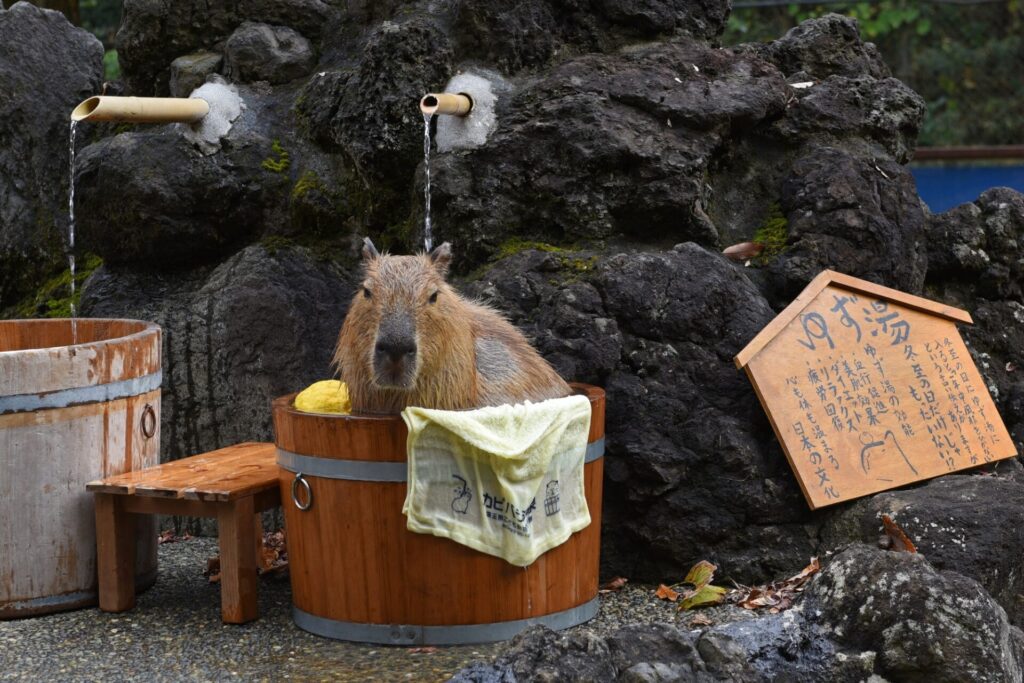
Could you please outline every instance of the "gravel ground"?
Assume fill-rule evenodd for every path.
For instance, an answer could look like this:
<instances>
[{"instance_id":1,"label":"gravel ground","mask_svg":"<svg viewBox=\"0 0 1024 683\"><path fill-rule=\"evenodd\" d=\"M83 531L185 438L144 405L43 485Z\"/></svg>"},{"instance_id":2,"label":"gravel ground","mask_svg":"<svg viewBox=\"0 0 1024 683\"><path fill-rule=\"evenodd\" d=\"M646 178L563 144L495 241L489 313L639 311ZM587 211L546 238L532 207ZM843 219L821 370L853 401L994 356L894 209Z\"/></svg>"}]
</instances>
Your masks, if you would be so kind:
<instances>
[{"instance_id":1,"label":"gravel ground","mask_svg":"<svg viewBox=\"0 0 1024 683\"><path fill-rule=\"evenodd\" d=\"M219 586L210 584L202 574L207 559L217 554L216 539L198 538L160 546L158 582L139 598L136 609L122 614L105 614L93 608L42 617L0 622L0 680L65 681L274 681L278 680L339 681L443 681L471 661L489 661L502 652L503 644L434 648L404 648L355 644L325 639L303 631L293 625L290 614L291 595L288 580L261 580L259 599L260 619L244 626L222 624L219 617ZM693 615L676 613L675 605L654 599L652 586L628 586L621 591L603 596L600 615L582 627L606 634L627 623L659 621L688 625ZM714 624L753 616L740 609L726 607L702 611Z\"/></svg>"}]
</instances>

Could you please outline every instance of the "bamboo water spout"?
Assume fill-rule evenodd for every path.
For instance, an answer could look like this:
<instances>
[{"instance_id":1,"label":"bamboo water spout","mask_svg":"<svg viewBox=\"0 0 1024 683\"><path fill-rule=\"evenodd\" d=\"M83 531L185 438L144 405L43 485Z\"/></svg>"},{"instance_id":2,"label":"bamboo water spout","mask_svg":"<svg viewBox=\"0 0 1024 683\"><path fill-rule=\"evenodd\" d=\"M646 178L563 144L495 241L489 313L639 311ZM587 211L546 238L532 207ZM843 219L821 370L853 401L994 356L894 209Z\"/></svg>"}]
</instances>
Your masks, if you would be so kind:
<instances>
[{"instance_id":1,"label":"bamboo water spout","mask_svg":"<svg viewBox=\"0 0 1024 683\"><path fill-rule=\"evenodd\" d=\"M203 119L210 111L209 102L200 98L160 98L138 97L94 96L83 101L71 112L72 121L112 121L142 123L166 123L179 122L192 123Z\"/></svg>"},{"instance_id":2,"label":"bamboo water spout","mask_svg":"<svg viewBox=\"0 0 1024 683\"><path fill-rule=\"evenodd\" d=\"M472 99L464 93L428 93L420 100L420 108L424 115L444 114L456 116L466 116L471 112L473 105Z\"/></svg>"}]
</instances>

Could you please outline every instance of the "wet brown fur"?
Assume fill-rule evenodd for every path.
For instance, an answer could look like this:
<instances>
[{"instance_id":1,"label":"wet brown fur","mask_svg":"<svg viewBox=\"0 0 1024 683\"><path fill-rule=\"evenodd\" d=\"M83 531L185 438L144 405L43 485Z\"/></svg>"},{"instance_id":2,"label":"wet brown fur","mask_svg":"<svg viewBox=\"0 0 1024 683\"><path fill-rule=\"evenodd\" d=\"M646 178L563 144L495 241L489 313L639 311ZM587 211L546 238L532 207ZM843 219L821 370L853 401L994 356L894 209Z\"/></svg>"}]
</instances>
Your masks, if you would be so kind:
<instances>
[{"instance_id":1,"label":"wet brown fur","mask_svg":"<svg viewBox=\"0 0 1024 683\"><path fill-rule=\"evenodd\" d=\"M335 357L342 379L348 384L353 412L387 414L398 413L408 405L455 410L568 396L572 391L547 362L534 350L525 337L496 310L461 297L444 279L451 256L446 244L430 255L401 256L379 255L367 240L369 251L364 249L365 276L363 285L372 294L368 298L361 287L354 297L339 337ZM415 380L409 390L382 387L375 383L374 353L380 321L386 312L408 311L415 322L416 358ZM484 367L478 368L477 350L481 348L490 349L479 358ZM507 351L507 359L493 362L498 356ZM438 293L434 304L429 300L434 291Z\"/></svg>"}]
</instances>

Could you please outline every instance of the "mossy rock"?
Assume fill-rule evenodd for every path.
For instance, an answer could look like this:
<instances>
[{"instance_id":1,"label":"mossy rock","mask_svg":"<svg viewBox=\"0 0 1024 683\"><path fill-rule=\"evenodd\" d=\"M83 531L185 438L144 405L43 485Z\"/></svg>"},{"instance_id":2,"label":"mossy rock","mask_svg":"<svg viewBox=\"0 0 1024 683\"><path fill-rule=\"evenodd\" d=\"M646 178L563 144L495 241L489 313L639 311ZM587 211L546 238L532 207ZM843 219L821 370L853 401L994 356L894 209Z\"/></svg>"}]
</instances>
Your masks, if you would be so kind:
<instances>
[{"instance_id":1,"label":"mossy rock","mask_svg":"<svg viewBox=\"0 0 1024 683\"><path fill-rule=\"evenodd\" d=\"M102 259L94 254L88 254L76 265L74 297L71 293L71 272L69 268L47 280L35 294L19 302L13 309L16 316L26 318L70 318L73 304L76 311L80 309L80 301L84 283L94 271L102 265Z\"/></svg>"},{"instance_id":2,"label":"mossy rock","mask_svg":"<svg viewBox=\"0 0 1024 683\"><path fill-rule=\"evenodd\" d=\"M758 265L764 265L786 251L788 244L788 221L782 212L778 202L773 202L769 208L768 214L764 222L755 232L752 238L754 242L761 244L765 247L760 255L753 261Z\"/></svg>"},{"instance_id":3,"label":"mossy rock","mask_svg":"<svg viewBox=\"0 0 1024 683\"><path fill-rule=\"evenodd\" d=\"M279 139L273 140L271 148L273 155L264 159L261 165L264 170L276 173L286 173L290 166L290 155L281 145Z\"/></svg>"}]
</instances>

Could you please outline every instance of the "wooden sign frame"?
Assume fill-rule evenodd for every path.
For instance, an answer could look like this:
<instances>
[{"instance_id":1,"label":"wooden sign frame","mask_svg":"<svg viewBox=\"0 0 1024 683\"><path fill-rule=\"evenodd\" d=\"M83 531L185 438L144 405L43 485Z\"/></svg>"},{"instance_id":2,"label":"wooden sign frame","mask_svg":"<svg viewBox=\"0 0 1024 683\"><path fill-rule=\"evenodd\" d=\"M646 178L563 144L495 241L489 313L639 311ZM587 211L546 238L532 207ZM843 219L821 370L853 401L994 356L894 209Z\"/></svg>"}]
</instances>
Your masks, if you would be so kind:
<instances>
[{"instance_id":1,"label":"wooden sign frame","mask_svg":"<svg viewBox=\"0 0 1024 683\"><path fill-rule=\"evenodd\" d=\"M773 320L734 358L737 367L746 371L812 510L855 498L1017 455L1016 448L955 325L973 322L968 312L827 269L816 277L794 301Z\"/></svg>"}]
</instances>

